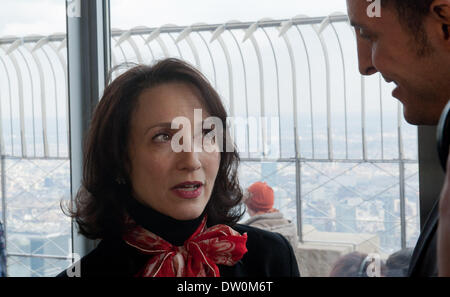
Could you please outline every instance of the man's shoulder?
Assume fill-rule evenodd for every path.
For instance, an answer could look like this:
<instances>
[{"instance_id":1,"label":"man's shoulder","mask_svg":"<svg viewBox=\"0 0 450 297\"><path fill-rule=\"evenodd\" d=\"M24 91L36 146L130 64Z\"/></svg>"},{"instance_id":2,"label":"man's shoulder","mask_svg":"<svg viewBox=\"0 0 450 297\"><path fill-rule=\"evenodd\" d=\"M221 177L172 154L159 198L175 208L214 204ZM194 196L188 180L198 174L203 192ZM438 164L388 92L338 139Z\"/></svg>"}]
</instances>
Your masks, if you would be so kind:
<instances>
[{"instance_id":1,"label":"man's shoulder","mask_svg":"<svg viewBox=\"0 0 450 297\"><path fill-rule=\"evenodd\" d=\"M437 276L437 229L439 217L438 210L438 202L436 202L426 221L426 222L417 242L411 259L409 271L408 275L414 277L417 276L422 277Z\"/></svg>"},{"instance_id":2,"label":"man's shoulder","mask_svg":"<svg viewBox=\"0 0 450 297\"><path fill-rule=\"evenodd\" d=\"M283 236L278 233L273 232L255 227L241 224L237 224L232 228L242 234L247 232L248 241L248 245L253 246L251 245L259 246L260 249L269 249L267 248L273 249L281 247L282 248L286 248L287 244L287 240Z\"/></svg>"},{"instance_id":3,"label":"man's shoulder","mask_svg":"<svg viewBox=\"0 0 450 297\"><path fill-rule=\"evenodd\" d=\"M252 225L256 224L256 226L261 228L261 224L268 224L270 225L275 224L279 224L279 222L283 222L288 221L288 220L284 218L283 214L280 212L274 212L272 213L266 213L254 215L254 216L249 218L247 221L243 222L243 224L248 225Z\"/></svg>"}]
</instances>

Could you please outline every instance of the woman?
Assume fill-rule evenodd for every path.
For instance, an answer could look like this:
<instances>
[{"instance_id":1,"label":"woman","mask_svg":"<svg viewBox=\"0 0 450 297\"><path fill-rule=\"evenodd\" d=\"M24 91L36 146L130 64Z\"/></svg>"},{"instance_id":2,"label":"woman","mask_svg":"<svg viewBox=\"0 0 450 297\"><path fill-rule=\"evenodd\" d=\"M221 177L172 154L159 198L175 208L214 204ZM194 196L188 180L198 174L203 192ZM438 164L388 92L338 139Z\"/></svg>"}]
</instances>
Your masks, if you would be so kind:
<instances>
[{"instance_id":1,"label":"woman","mask_svg":"<svg viewBox=\"0 0 450 297\"><path fill-rule=\"evenodd\" d=\"M176 59L166 59L152 66L137 66L121 75L105 89L103 97L96 108L86 142L84 161L83 186L75 200L75 210L70 213L77 221L80 233L91 239L101 239L101 243L78 263L83 276L299 276L298 268L292 248L284 238L277 234L237 224L243 213L239 208L242 194L237 178L237 171L239 159L237 152L224 152L218 145L226 141L226 133L212 134L214 130L202 128L209 117L217 117L225 128L227 115L219 96L202 75L188 64ZM198 144L198 138L203 147L191 149L192 143ZM183 125L173 125L180 118ZM202 117L199 122L195 117L199 115L199 109Z\"/></svg>"}]
</instances>

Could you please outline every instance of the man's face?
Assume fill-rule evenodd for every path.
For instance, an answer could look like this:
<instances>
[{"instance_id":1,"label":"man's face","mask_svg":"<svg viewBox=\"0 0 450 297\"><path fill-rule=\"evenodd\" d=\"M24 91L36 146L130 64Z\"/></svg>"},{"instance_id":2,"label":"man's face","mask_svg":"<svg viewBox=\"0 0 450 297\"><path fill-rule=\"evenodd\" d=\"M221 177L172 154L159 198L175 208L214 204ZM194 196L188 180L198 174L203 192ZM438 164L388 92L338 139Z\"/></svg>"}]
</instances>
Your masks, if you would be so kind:
<instances>
[{"instance_id":1,"label":"man's face","mask_svg":"<svg viewBox=\"0 0 450 297\"><path fill-rule=\"evenodd\" d=\"M425 45L419 43L411 31L401 24L396 9L390 6L382 7L381 17L369 17L366 10L371 3L364 0L347 0L348 13L351 23L355 27L357 41L359 68L362 75L370 75L380 72L387 82L393 82L397 85L392 94L403 103L405 119L411 124L424 125L432 125L437 124L442 110L450 96L450 89L448 79L448 69L442 63L449 60L448 53L443 51L438 47L433 47L437 40L435 34L429 34L434 27L429 18L425 18L423 23L425 32L429 43ZM418 54L424 46L428 47L425 54Z\"/></svg>"}]
</instances>

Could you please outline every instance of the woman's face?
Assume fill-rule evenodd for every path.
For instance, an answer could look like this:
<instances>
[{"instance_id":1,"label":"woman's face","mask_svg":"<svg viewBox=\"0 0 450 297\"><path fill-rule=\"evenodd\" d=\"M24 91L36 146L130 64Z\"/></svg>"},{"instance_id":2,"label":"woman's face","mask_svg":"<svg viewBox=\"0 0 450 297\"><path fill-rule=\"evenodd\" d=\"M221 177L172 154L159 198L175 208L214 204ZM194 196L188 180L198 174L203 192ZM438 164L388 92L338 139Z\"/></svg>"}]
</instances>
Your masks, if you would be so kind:
<instances>
[{"instance_id":1,"label":"woman's face","mask_svg":"<svg viewBox=\"0 0 450 297\"><path fill-rule=\"evenodd\" d=\"M207 152L203 149L199 152L191 147L190 152L174 152L171 144L172 136L186 130L176 129L171 129L171 121L180 116L189 119L191 126L190 135L183 133L182 144L189 135L194 143L194 109L201 109L203 119L210 116L202 104L199 91L188 83L172 82L159 85L143 91L138 98L138 103L131 119L130 136L128 148L131 164L130 173L133 195L135 199L161 213L178 220L187 220L199 218L210 198L218 171L220 162L220 154L217 150L213 152ZM197 126L204 124L198 120ZM198 128L201 132L203 127Z\"/></svg>"}]
</instances>

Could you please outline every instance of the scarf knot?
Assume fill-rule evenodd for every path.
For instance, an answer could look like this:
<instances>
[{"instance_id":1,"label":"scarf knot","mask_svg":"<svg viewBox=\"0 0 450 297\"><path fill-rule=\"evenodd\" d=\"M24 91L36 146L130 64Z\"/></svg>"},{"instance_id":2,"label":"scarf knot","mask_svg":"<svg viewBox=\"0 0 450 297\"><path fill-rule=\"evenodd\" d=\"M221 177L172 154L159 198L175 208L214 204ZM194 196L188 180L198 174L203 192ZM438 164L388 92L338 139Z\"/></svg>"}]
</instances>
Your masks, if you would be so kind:
<instances>
[{"instance_id":1,"label":"scarf knot","mask_svg":"<svg viewBox=\"0 0 450 297\"><path fill-rule=\"evenodd\" d=\"M247 237L246 233L242 235L228 226L220 224L206 229L206 215L196 231L184 242L183 246L175 246L149 231L138 225L130 218L128 218L131 228L123 237L127 244L150 256L148 261L142 270L136 276L153 277L216 277L220 276L218 264L229 266L235 265L243 256L247 251L246 245Z\"/></svg>"}]
</instances>

